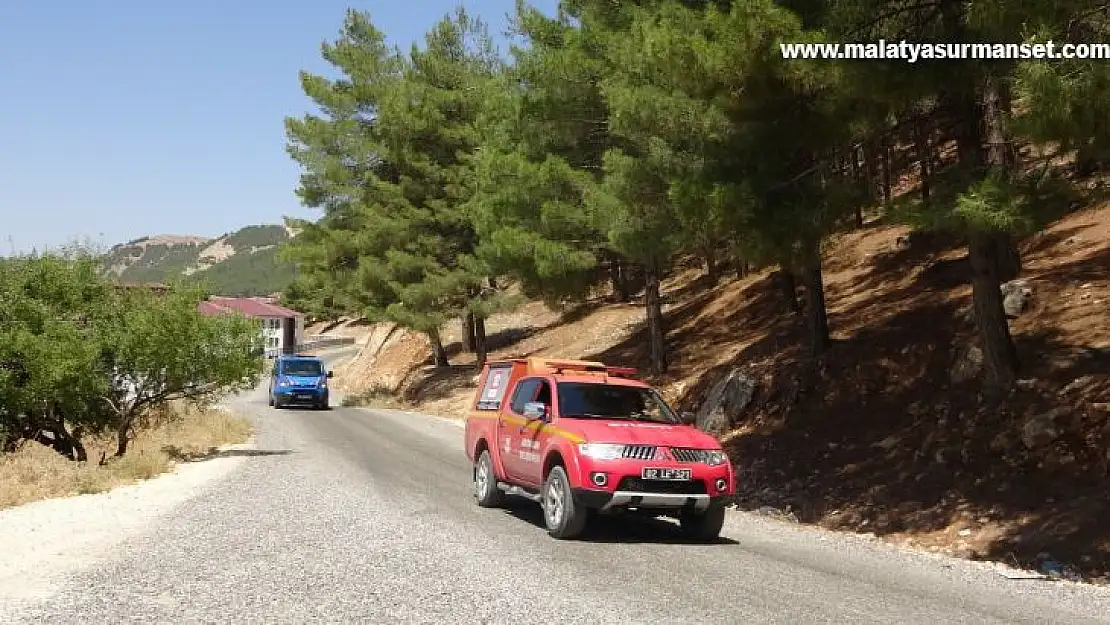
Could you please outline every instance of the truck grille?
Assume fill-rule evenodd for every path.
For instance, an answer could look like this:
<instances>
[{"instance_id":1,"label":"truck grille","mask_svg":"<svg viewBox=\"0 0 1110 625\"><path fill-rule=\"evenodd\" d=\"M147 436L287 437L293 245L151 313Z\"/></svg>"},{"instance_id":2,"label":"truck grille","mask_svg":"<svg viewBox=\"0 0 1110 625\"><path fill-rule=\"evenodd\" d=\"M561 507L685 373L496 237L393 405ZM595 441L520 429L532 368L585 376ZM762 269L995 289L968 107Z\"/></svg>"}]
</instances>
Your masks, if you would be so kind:
<instances>
[{"instance_id":1,"label":"truck grille","mask_svg":"<svg viewBox=\"0 0 1110 625\"><path fill-rule=\"evenodd\" d=\"M671 448L671 454L677 462L686 463L694 463L705 462L708 454L706 450L685 448Z\"/></svg>"},{"instance_id":2,"label":"truck grille","mask_svg":"<svg viewBox=\"0 0 1110 625\"><path fill-rule=\"evenodd\" d=\"M626 445L622 454L623 458L641 460L650 460L654 458L656 450L656 446L640 445Z\"/></svg>"},{"instance_id":3,"label":"truck grille","mask_svg":"<svg viewBox=\"0 0 1110 625\"><path fill-rule=\"evenodd\" d=\"M621 480L617 488L620 491L649 493L678 494L688 495L707 494L704 482L700 480L687 481L647 480L638 477L630 476Z\"/></svg>"}]
</instances>

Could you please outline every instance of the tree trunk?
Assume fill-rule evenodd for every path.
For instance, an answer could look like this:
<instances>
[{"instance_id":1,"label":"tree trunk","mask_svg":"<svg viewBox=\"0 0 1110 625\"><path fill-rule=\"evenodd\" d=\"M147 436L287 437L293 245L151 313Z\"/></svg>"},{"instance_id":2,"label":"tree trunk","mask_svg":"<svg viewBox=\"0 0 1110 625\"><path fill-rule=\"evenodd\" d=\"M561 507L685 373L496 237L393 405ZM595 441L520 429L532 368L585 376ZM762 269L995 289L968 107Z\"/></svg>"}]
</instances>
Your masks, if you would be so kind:
<instances>
[{"instance_id":1,"label":"tree trunk","mask_svg":"<svg viewBox=\"0 0 1110 625\"><path fill-rule=\"evenodd\" d=\"M1007 129L1011 127L1013 94L1010 85L1007 81L993 82L997 89L997 114L1002 123L1004 146L1003 144L1004 160L1005 166L1012 172L1017 165L1018 159L1018 152L1013 142L1009 140Z\"/></svg>"},{"instance_id":2,"label":"tree trunk","mask_svg":"<svg viewBox=\"0 0 1110 625\"><path fill-rule=\"evenodd\" d=\"M857 189L863 187L865 183L859 161L859 152L854 146L850 151L850 169L853 182ZM856 204L854 216L855 220L855 226L861 229L864 225L863 204L860 202Z\"/></svg>"},{"instance_id":3,"label":"tree trunk","mask_svg":"<svg viewBox=\"0 0 1110 625\"><path fill-rule=\"evenodd\" d=\"M622 303L628 303L631 299L631 294L629 291L627 272L623 264L618 256L613 255L609 263L610 277L613 293L617 302Z\"/></svg>"},{"instance_id":4,"label":"tree trunk","mask_svg":"<svg viewBox=\"0 0 1110 625\"><path fill-rule=\"evenodd\" d=\"M464 353L473 353L475 350L475 324L476 320L472 312L467 312L461 319L461 346Z\"/></svg>"},{"instance_id":5,"label":"tree trunk","mask_svg":"<svg viewBox=\"0 0 1110 625\"><path fill-rule=\"evenodd\" d=\"M37 418L32 417L32 423L26 430L24 436L29 436L37 442L51 448L58 453L70 460L87 462L87 453L82 441L80 427L71 433L65 425L64 416L60 416L57 405L51 405L44 413ZM49 433L49 438L45 435Z\"/></svg>"},{"instance_id":6,"label":"tree trunk","mask_svg":"<svg viewBox=\"0 0 1110 625\"><path fill-rule=\"evenodd\" d=\"M665 339L665 333L660 294L660 279L658 271L653 267L648 267L646 274L645 304L648 329L651 371L655 375L660 375L666 373L668 366Z\"/></svg>"},{"instance_id":7,"label":"tree trunk","mask_svg":"<svg viewBox=\"0 0 1110 625\"><path fill-rule=\"evenodd\" d=\"M797 283L793 272L784 265L779 270L772 273L771 278L772 282L779 290L786 308L788 312L796 314L802 310L797 297Z\"/></svg>"},{"instance_id":8,"label":"tree trunk","mask_svg":"<svg viewBox=\"0 0 1110 625\"><path fill-rule=\"evenodd\" d=\"M884 133L881 142L882 172L882 195L885 208L890 206L892 195L892 176L889 140Z\"/></svg>"},{"instance_id":9,"label":"tree trunk","mask_svg":"<svg viewBox=\"0 0 1110 625\"><path fill-rule=\"evenodd\" d=\"M823 276L819 252L815 259L808 262L801 272L805 295L805 305L804 309L807 332L811 356L816 357L824 355L831 343L823 285Z\"/></svg>"},{"instance_id":10,"label":"tree trunk","mask_svg":"<svg viewBox=\"0 0 1110 625\"><path fill-rule=\"evenodd\" d=\"M433 352L434 362L436 367L446 367L450 366L449 358L445 349L438 331L427 332L427 335Z\"/></svg>"},{"instance_id":11,"label":"tree trunk","mask_svg":"<svg viewBox=\"0 0 1110 625\"><path fill-rule=\"evenodd\" d=\"M987 146L987 163L992 170L1000 172L1011 172L1009 156L1009 142L1007 137L1005 112L1002 107L999 80L989 74L984 81L983 90L983 124Z\"/></svg>"},{"instance_id":12,"label":"tree trunk","mask_svg":"<svg viewBox=\"0 0 1110 625\"><path fill-rule=\"evenodd\" d=\"M876 198L875 187L875 149L873 139L865 143L863 148L864 166L864 174L867 190L867 199L872 202Z\"/></svg>"},{"instance_id":13,"label":"tree trunk","mask_svg":"<svg viewBox=\"0 0 1110 625\"><path fill-rule=\"evenodd\" d=\"M1004 244L1003 233L976 232L972 234L969 247L969 262L972 272L973 306L983 351L985 381L988 391L1004 392L1013 386L1017 376L1018 359L1004 310L998 274L998 257Z\"/></svg>"},{"instance_id":14,"label":"tree trunk","mask_svg":"<svg viewBox=\"0 0 1110 625\"><path fill-rule=\"evenodd\" d=\"M1003 283L1016 279L1020 274L1022 267L1022 261L1020 252L1012 236L1005 232L998 232L993 235L996 240L996 268L998 279Z\"/></svg>"},{"instance_id":15,"label":"tree trunk","mask_svg":"<svg viewBox=\"0 0 1110 625\"><path fill-rule=\"evenodd\" d=\"M712 245L707 245L703 253L706 269L706 274L710 282L714 284L718 283L720 279L720 268L717 259L716 248Z\"/></svg>"},{"instance_id":16,"label":"tree trunk","mask_svg":"<svg viewBox=\"0 0 1110 625\"><path fill-rule=\"evenodd\" d=\"M1077 151L1075 165L1075 171L1076 175L1085 177L1097 173L1101 167L1100 161L1092 152L1089 147L1085 145L1081 145Z\"/></svg>"},{"instance_id":17,"label":"tree trunk","mask_svg":"<svg viewBox=\"0 0 1110 625\"><path fill-rule=\"evenodd\" d=\"M87 461L87 453L80 439L70 435L64 428L48 427L36 433L31 439L38 443L50 448L67 459L82 462Z\"/></svg>"},{"instance_id":18,"label":"tree trunk","mask_svg":"<svg viewBox=\"0 0 1110 625\"><path fill-rule=\"evenodd\" d=\"M487 348L487 339L485 325L485 319L481 317L475 317L473 325L474 335L474 351L476 355L477 365L480 369L484 365L488 357Z\"/></svg>"},{"instance_id":19,"label":"tree trunk","mask_svg":"<svg viewBox=\"0 0 1110 625\"><path fill-rule=\"evenodd\" d=\"M114 456L117 457L123 457L126 453L129 447L131 432L131 419L127 417L117 429L117 447Z\"/></svg>"},{"instance_id":20,"label":"tree trunk","mask_svg":"<svg viewBox=\"0 0 1110 625\"><path fill-rule=\"evenodd\" d=\"M915 150L919 162L920 172L920 185L922 202L927 206L930 201L931 190L930 183L931 169L930 164L931 150L924 124L921 120L915 120L913 126Z\"/></svg>"},{"instance_id":21,"label":"tree trunk","mask_svg":"<svg viewBox=\"0 0 1110 625\"><path fill-rule=\"evenodd\" d=\"M985 382L988 391L1002 393L1008 391L1014 384L1019 366L1016 349L1006 319L1001 291L1004 272L1016 275L1015 269L1020 270L1020 257L1008 233L998 231L972 232L969 247L969 263L972 271L973 305L983 350ZM987 146L987 165L995 172L1008 173L1007 157L1008 145L1005 121L999 100L998 81L989 74L984 83L984 100L983 117Z\"/></svg>"},{"instance_id":22,"label":"tree trunk","mask_svg":"<svg viewBox=\"0 0 1110 625\"><path fill-rule=\"evenodd\" d=\"M78 428L73 433L71 437L71 443L73 450L73 459L80 462L87 462L88 458L86 449L83 444L82 440L83 436L83 432Z\"/></svg>"}]
</instances>

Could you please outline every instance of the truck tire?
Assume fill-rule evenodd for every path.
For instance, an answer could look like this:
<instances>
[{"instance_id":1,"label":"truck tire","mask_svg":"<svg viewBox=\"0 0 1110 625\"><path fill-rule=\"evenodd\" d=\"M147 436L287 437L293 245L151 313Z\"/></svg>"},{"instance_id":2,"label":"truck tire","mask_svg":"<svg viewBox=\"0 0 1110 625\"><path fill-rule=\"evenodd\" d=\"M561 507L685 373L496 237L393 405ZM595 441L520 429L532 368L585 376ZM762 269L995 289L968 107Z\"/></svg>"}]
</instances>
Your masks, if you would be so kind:
<instances>
[{"instance_id":1,"label":"truck tire","mask_svg":"<svg viewBox=\"0 0 1110 625\"><path fill-rule=\"evenodd\" d=\"M545 522L549 535L558 539L570 539L576 537L584 530L588 516L588 510L575 504L569 480L563 467L556 464L551 470L543 486L541 501Z\"/></svg>"},{"instance_id":2,"label":"truck tire","mask_svg":"<svg viewBox=\"0 0 1110 625\"><path fill-rule=\"evenodd\" d=\"M723 527L725 516L725 506L713 506L701 513L685 513L680 516L681 531L685 537L701 542L716 542Z\"/></svg>"},{"instance_id":3,"label":"truck tire","mask_svg":"<svg viewBox=\"0 0 1110 625\"><path fill-rule=\"evenodd\" d=\"M493 508L502 506L505 498L504 493L497 487L497 479L489 450L485 449L481 453L474 467L474 480L475 494L479 507Z\"/></svg>"}]
</instances>

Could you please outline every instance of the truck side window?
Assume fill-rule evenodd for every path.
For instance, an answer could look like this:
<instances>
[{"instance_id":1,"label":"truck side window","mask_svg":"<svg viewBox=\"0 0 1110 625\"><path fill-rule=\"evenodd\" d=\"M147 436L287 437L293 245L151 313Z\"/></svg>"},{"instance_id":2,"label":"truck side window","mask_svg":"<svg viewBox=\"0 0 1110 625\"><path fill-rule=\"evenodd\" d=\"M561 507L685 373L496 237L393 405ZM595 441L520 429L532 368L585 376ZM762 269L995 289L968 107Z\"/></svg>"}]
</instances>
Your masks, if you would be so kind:
<instances>
[{"instance_id":1,"label":"truck side window","mask_svg":"<svg viewBox=\"0 0 1110 625\"><path fill-rule=\"evenodd\" d=\"M535 401L537 392L540 386L544 381L538 378L524 379L519 383L514 391L510 405L512 412L519 415L523 414L525 405L529 402Z\"/></svg>"},{"instance_id":2,"label":"truck side window","mask_svg":"<svg viewBox=\"0 0 1110 625\"><path fill-rule=\"evenodd\" d=\"M542 403L547 406L549 413L552 406L552 395L550 386L546 380L540 380L540 386L533 401Z\"/></svg>"}]
</instances>

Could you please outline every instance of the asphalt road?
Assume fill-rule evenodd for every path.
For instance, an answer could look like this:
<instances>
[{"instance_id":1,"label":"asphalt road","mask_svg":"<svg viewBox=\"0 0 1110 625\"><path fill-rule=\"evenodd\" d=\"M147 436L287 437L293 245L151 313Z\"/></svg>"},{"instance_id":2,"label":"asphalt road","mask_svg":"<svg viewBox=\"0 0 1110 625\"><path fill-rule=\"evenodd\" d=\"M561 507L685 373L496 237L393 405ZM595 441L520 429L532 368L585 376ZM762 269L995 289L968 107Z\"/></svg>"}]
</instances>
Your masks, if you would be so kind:
<instances>
[{"instance_id":1,"label":"asphalt road","mask_svg":"<svg viewBox=\"0 0 1110 625\"><path fill-rule=\"evenodd\" d=\"M543 531L539 510L527 502L512 510L480 510L471 495L470 470L460 447L462 429L443 420L394 412L339 408L324 412L269 409L260 391L238 400L238 407L258 419L258 448L235 472L122 545L118 555L69 578L50 599L20 614L30 623L514 623L854 623L1110 623L1110 603L1106 592L1073 584L1007 580L978 565L898 552L889 547L737 513L726 525L727 543L712 545L681 544L672 525L661 522L598 525L577 542L555 541Z\"/></svg>"}]
</instances>

